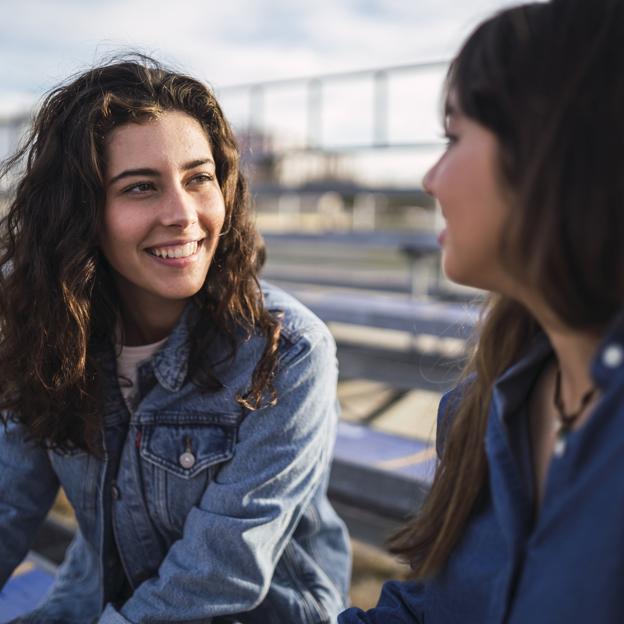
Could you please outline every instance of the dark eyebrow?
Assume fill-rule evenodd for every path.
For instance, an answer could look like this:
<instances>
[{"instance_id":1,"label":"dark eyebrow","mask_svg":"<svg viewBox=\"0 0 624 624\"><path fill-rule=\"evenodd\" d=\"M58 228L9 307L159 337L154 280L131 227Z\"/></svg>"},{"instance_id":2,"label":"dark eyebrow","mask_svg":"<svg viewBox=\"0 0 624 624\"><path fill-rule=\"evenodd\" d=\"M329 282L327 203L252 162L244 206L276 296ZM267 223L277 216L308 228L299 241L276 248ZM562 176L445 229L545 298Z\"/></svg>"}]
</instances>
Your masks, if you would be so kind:
<instances>
[{"instance_id":1,"label":"dark eyebrow","mask_svg":"<svg viewBox=\"0 0 624 624\"><path fill-rule=\"evenodd\" d=\"M147 168L140 168L136 169L131 169L125 170L112 178L110 180L108 184L111 185L121 179L128 177L141 176L154 177L158 177L160 176L159 172L153 169Z\"/></svg>"},{"instance_id":2,"label":"dark eyebrow","mask_svg":"<svg viewBox=\"0 0 624 624\"><path fill-rule=\"evenodd\" d=\"M186 163L182 166L182 170L185 171L207 164L214 166L216 166L212 158L207 158L203 159L199 159Z\"/></svg>"},{"instance_id":3,"label":"dark eyebrow","mask_svg":"<svg viewBox=\"0 0 624 624\"><path fill-rule=\"evenodd\" d=\"M108 184L111 185L123 178L140 176L153 177L160 177L160 171L150 168L138 168L136 169L130 169L122 171L122 172L110 179ZM215 166L215 164L212 158L206 158L204 159L197 159L183 164L181 168L182 171L187 171L203 165L208 164Z\"/></svg>"}]
</instances>

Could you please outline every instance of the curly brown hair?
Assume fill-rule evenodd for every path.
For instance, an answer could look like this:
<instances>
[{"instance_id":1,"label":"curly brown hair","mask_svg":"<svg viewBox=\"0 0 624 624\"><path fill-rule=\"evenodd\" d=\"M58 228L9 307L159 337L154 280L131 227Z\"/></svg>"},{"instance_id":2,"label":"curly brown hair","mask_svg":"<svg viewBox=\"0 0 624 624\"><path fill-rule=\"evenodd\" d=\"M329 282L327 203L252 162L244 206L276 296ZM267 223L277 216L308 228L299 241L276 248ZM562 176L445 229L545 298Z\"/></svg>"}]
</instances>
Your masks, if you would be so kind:
<instances>
[{"instance_id":1,"label":"curly brown hair","mask_svg":"<svg viewBox=\"0 0 624 624\"><path fill-rule=\"evenodd\" d=\"M101 439L100 376L97 353L112 342L120 307L108 264L97 246L105 199L105 139L114 128L130 122L143 123L166 111L182 111L200 122L209 140L226 209L224 227L205 283L192 302L202 310L191 333L190 378L208 393L222 386L203 356L217 335L226 335L232 358L241 337L259 334L265 338L265 350L255 369L248 391L238 400L245 409L256 409L277 400L273 384L280 333L280 319L265 309L257 275L263 254L262 241L253 223L246 183L239 166L239 154L234 136L213 93L198 80L166 68L151 58L139 54L117 59L84 72L51 91L44 100L23 145L0 168L0 179L15 171L19 174L14 196L0 227L0 405L6 418L18 419L37 442L49 448L81 448L98 454Z\"/></svg>"}]
</instances>

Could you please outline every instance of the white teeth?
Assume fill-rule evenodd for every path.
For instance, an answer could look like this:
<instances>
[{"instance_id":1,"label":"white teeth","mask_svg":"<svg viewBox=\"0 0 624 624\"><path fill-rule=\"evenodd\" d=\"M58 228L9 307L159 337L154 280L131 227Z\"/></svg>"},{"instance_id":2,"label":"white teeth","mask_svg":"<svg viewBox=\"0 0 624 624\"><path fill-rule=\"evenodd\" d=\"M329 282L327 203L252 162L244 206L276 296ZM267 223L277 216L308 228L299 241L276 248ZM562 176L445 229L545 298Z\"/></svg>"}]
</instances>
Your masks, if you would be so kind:
<instances>
[{"instance_id":1,"label":"white teeth","mask_svg":"<svg viewBox=\"0 0 624 624\"><path fill-rule=\"evenodd\" d=\"M153 255L164 258L182 258L190 256L196 253L198 246L198 241L194 241L182 245L159 248L153 248L148 251Z\"/></svg>"}]
</instances>

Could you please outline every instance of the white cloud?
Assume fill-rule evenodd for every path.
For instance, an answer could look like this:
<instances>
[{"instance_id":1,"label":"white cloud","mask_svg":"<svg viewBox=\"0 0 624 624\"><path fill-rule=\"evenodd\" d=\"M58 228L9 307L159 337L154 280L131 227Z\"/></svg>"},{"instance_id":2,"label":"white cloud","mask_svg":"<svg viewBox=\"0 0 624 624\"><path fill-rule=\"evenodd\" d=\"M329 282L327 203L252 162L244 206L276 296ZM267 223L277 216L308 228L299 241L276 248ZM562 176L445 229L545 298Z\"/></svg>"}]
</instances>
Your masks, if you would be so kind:
<instances>
[{"instance_id":1,"label":"white cloud","mask_svg":"<svg viewBox=\"0 0 624 624\"><path fill-rule=\"evenodd\" d=\"M0 0L0 59L0 114L23 109L38 99L43 92L75 72L86 68L113 51L138 49L181 68L218 87L240 83L330 73L450 57L477 21L501 7L516 3L509 0L285 0L106 0ZM442 73L429 72L417 77L391 78L388 133L392 141L432 140L438 135L437 98ZM323 132L324 142L360 142L372 134L371 84L361 81L350 86L327 87L324 94L326 110ZM286 142L301 141L306 135L305 94L301 88L268 96L264 106L265 120ZM237 122L249 118L249 102L223 94L226 111ZM382 175L393 174L391 164L387 168L371 158L371 171ZM415 155L414 166L424 161L427 155Z\"/></svg>"},{"instance_id":2,"label":"white cloud","mask_svg":"<svg viewBox=\"0 0 624 624\"><path fill-rule=\"evenodd\" d=\"M511 3L506 0L472 0L468 3L454 0L421 0L414 2L399 0L314 0L233 0L227 1L181 0L177 2L145 0L93 0L80 2L76 0L6 0L1 3L0 51L3 61L0 71L0 94L7 90L38 92L60 80L66 75L92 63L111 49L138 48L180 65L217 85L408 62L451 54L470 24L493 9Z\"/></svg>"}]
</instances>

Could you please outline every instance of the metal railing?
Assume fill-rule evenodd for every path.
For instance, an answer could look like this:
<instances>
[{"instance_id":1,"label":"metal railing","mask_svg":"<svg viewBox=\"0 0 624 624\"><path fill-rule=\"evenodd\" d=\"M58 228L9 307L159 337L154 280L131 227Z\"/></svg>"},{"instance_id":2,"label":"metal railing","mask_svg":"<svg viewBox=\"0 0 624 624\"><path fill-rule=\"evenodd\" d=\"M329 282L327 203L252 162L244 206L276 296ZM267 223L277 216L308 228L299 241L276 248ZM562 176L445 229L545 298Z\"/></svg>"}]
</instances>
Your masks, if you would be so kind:
<instances>
[{"instance_id":1,"label":"metal railing","mask_svg":"<svg viewBox=\"0 0 624 624\"><path fill-rule=\"evenodd\" d=\"M431 98L439 89L422 86L433 76L440 84L449 63L445 59L424 62L276 80L263 81L218 87L215 90L236 130L244 152L251 153L253 158L297 152L355 152L365 150L404 150L431 151L440 149L443 143L428 130L416 137L414 130L424 115L433 115L436 107L430 100L417 112L410 109L423 99ZM31 111L9 116L0 116L0 161L16 148L19 139L30 120ZM335 127L330 131L330 119L341 107L349 109L344 117L348 122L358 116L362 122L359 129L353 129L347 139L336 138L345 128ZM357 91L356 85L368 87L353 103L331 94L331 89L339 88ZM270 120L278 108L270 99L287 94L295 104L281 110L278 119ZM396 123L397 102L403 103L400 137L390 127ZM290 134L297 134L299 140L287 139L285 147L282 138ZM436 122L431 118L425 125L428 129ZM298 92L304 98L292 99Z\"/></svg>"},{"instance_id":2,"label":"metal railing","mask_svg":"<svg viewBox=\"0 0 624 624\"><path fill-rule=\"evenodd\" d=\"M262 143L262 138L269 139L264 133L267 128L267 98L272 94L288 90L303 89L305 96L305 130L302 134L304 139L295 149L310 151L342 151L392 149L427 150L440 148L442 144L440 140L403 140L393 139L390 132L390 108L392 97L392 81L398 77L417 76L427 72L438 72L442 78L448 66L448 60L434 60L423 62L302 77L248 83L217 88L216 92L223 101L234 97L247 99L247 110L246 119L239 116L237 126L240 134L254 140L253 133L260 133L260 151L273 151ZM324 131L327 114L335 104L328 99L327 93L329 86L363 81L371 84L370 101L361 103L358 108L368 108L372 122L368 132L357 142L334 144L327 141Z\"/></svg>"}]
</instances>

